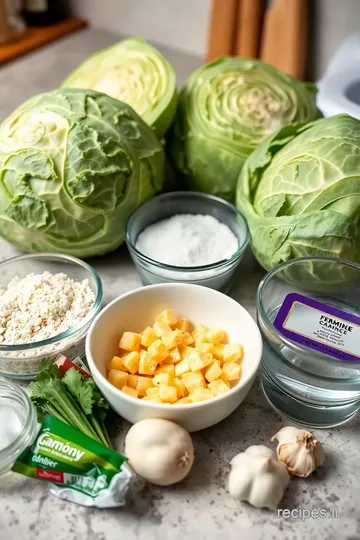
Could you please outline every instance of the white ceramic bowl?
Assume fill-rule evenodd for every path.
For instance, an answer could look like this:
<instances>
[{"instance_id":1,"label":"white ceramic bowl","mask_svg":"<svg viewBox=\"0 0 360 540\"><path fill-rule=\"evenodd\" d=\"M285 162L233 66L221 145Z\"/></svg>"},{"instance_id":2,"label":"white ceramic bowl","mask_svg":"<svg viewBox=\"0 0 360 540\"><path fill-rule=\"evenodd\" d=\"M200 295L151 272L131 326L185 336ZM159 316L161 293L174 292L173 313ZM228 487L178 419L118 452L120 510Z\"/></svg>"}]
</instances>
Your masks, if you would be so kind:
<instances>
[{"instance_id":1,"label":"white ceramic bowl","mask_svg":"<svg viewBox=\"0 0 360 540\"><path fill-rule=\"evenodd\" d=\"M259 367L262 353L262 339L256 323L247 311L233 299L215 290L202 286L190 284L171 283L149 286L135 290L116 299L103 309L93 322L88 333L86 343L86 354L91 372L96 383L115 411L124 418L132 423L149 418L164 418L177 422L189 431L197 431L216 424L232 413L244 399L251 387ZM202 402L184 405L161 404L134 398L122 392L106 380L106 367L111 358L118 353L118 342L123 331L139 332L154 321L156 315L166 308L172 308L179 317L187 317L195 324L203 324L210 327L221 327L227 332L230 342L238 342L244 346L244 358L242 362L242 375L239 383L224 395Z\"/></svg>"}]
</instances>

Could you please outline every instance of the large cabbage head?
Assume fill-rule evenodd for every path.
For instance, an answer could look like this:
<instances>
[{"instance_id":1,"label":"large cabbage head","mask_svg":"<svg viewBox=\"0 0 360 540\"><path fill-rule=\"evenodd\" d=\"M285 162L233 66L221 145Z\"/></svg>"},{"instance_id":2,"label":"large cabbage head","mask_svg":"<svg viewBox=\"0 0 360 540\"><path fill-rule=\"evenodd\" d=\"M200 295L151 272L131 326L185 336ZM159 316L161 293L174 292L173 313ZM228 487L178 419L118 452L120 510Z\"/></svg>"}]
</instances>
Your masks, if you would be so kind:
<instances>
[{"instance_id":1,"label":"large cabbage head","mask_svg":"<svg viewBox=\"0 0 360 540\"><path fill-rule=\"evenodd\" d=\"M340 115L319 120L304 126L286 126L264 142L251 154L241 172L237 189L237 205L246 217L250 230L253 253L263 268L269 269L283 261L304 256L325 256L340 257L355 261L360 261L360 121L347 115Z\"/></svg>"},{"instance_id":2,"label":"large cabbage head","mask_svg":"<svg viewBox=\"0 0 360 540\"><path fill-rule=\"evenodd\" d=\"M175 70L159 51L141 38L134 37L123 40L108 48L95 53L85 60L63 83L64 87L91 89L103 92L130 105L148 125L154 129L160 139L170 126L175 114L177 99Z\"/></svg>"},{"instance_id":3,"label":"large cabbage head","mask_svg":"<svg viewBox=\"0 0 360 540\"><path fill-rule=\"evenodd\" d=\"M225 57L202 67L192 74L180 92L177 111L173 128L170 132L168 141L171 160L184 178L190 189L207 192L234 201L237 179L244 162L253 149L267 137L286 124L312 121L318 116L315 100L316 90L314 86L304 84L272 67L258 60L235 57Z\"/></svg>"},{"instance_id":4,"label":"large cabbage head","mask_svg":"<svg viewBox=\"0 0 360 540\"><path fill-rule=\"evenodd\" d=\"M124 225L131 211L146 199L152 196L162 188L164 157L162 148L155 134L128 105L97 92L67 89L60 89L32 98L16 110L0 127L0 234L24 251L56 251L84 257L103 254L117 248L124 240Z\"/></svg>"}]
</instances>

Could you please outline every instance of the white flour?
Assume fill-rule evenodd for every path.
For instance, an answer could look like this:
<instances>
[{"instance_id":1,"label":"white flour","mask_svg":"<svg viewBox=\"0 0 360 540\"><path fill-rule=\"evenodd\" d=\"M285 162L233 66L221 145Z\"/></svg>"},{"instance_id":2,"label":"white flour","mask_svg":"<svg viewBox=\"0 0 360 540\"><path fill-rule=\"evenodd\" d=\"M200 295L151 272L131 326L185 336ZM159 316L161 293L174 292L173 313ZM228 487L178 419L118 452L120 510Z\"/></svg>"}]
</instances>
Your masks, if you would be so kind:
<instances>
[{"instance_id":1,"label":"white flour","mask_svg":"<svg viewBox=\"0 0 360 540\"><path fill-rule=\"evenodd\" d=\"M206 265L230 258L237 250L239 246L238 239L228 227L210 215L178 214L148 226L139 236L136 243L136 248L143 254L156 261L175 266L191 267Z\"/></svg>"}]
</instances>

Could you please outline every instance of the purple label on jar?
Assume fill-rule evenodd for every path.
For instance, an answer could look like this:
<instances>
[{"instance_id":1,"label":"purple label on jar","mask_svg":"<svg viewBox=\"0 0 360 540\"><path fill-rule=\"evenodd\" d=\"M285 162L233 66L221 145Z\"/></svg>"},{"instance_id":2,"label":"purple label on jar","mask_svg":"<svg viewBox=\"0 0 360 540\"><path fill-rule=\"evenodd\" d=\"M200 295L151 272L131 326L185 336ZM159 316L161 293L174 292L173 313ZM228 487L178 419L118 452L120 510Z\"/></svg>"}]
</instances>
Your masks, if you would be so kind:
<instances>
[{"instance_id":1,"label":"purple label on jar","mask_svg":"<svg viewBox=\"0 0 360 540\"><path fill-rule=\"evenodd\" d=\"M275 328L285 337L292 341L342 361L360 361L360 317L349 313L316 300L297 293L291 293L286 296L274 322Z\"/></svg>"}]
</instances>

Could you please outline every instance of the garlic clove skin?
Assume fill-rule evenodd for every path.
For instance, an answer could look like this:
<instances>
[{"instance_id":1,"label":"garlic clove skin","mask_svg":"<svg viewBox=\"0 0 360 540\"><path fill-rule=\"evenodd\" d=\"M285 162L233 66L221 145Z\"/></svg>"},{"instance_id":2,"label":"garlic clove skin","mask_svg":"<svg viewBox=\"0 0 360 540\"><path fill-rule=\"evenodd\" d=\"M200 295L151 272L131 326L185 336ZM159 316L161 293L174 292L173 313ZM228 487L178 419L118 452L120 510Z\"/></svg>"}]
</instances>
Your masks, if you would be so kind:
<instances>
[{"instance_id":1,"label":"garlic clove skin","mask_svg":"<svg viewBox=\"0 0 360 540\"><path fill-rule=\"evenodd\" d=\"M285 466L280 463L272 450L262 445L251 446L244 452L239 454L232 459L231 464L232 469L230 473L228 485L231 496L238 501L246 501L256 507L263 508L276 509L282 498L290 478Z\"/></svg>"},{"instance_id":2,"label":"garlic clove skin","mask_svg":"<svg viewBox=\"0 0 360 540\"><path fill-rule=\"evenodd\" d=\"M324 451L322 445L314 436L311 432L290 426L283 428L272 437L271 442L275 439L278 441L277 454L279 461L284 464L290 474L301 477L307 477L319 466L323 465L325 458Z\"/></svg>"}]
</instances>

